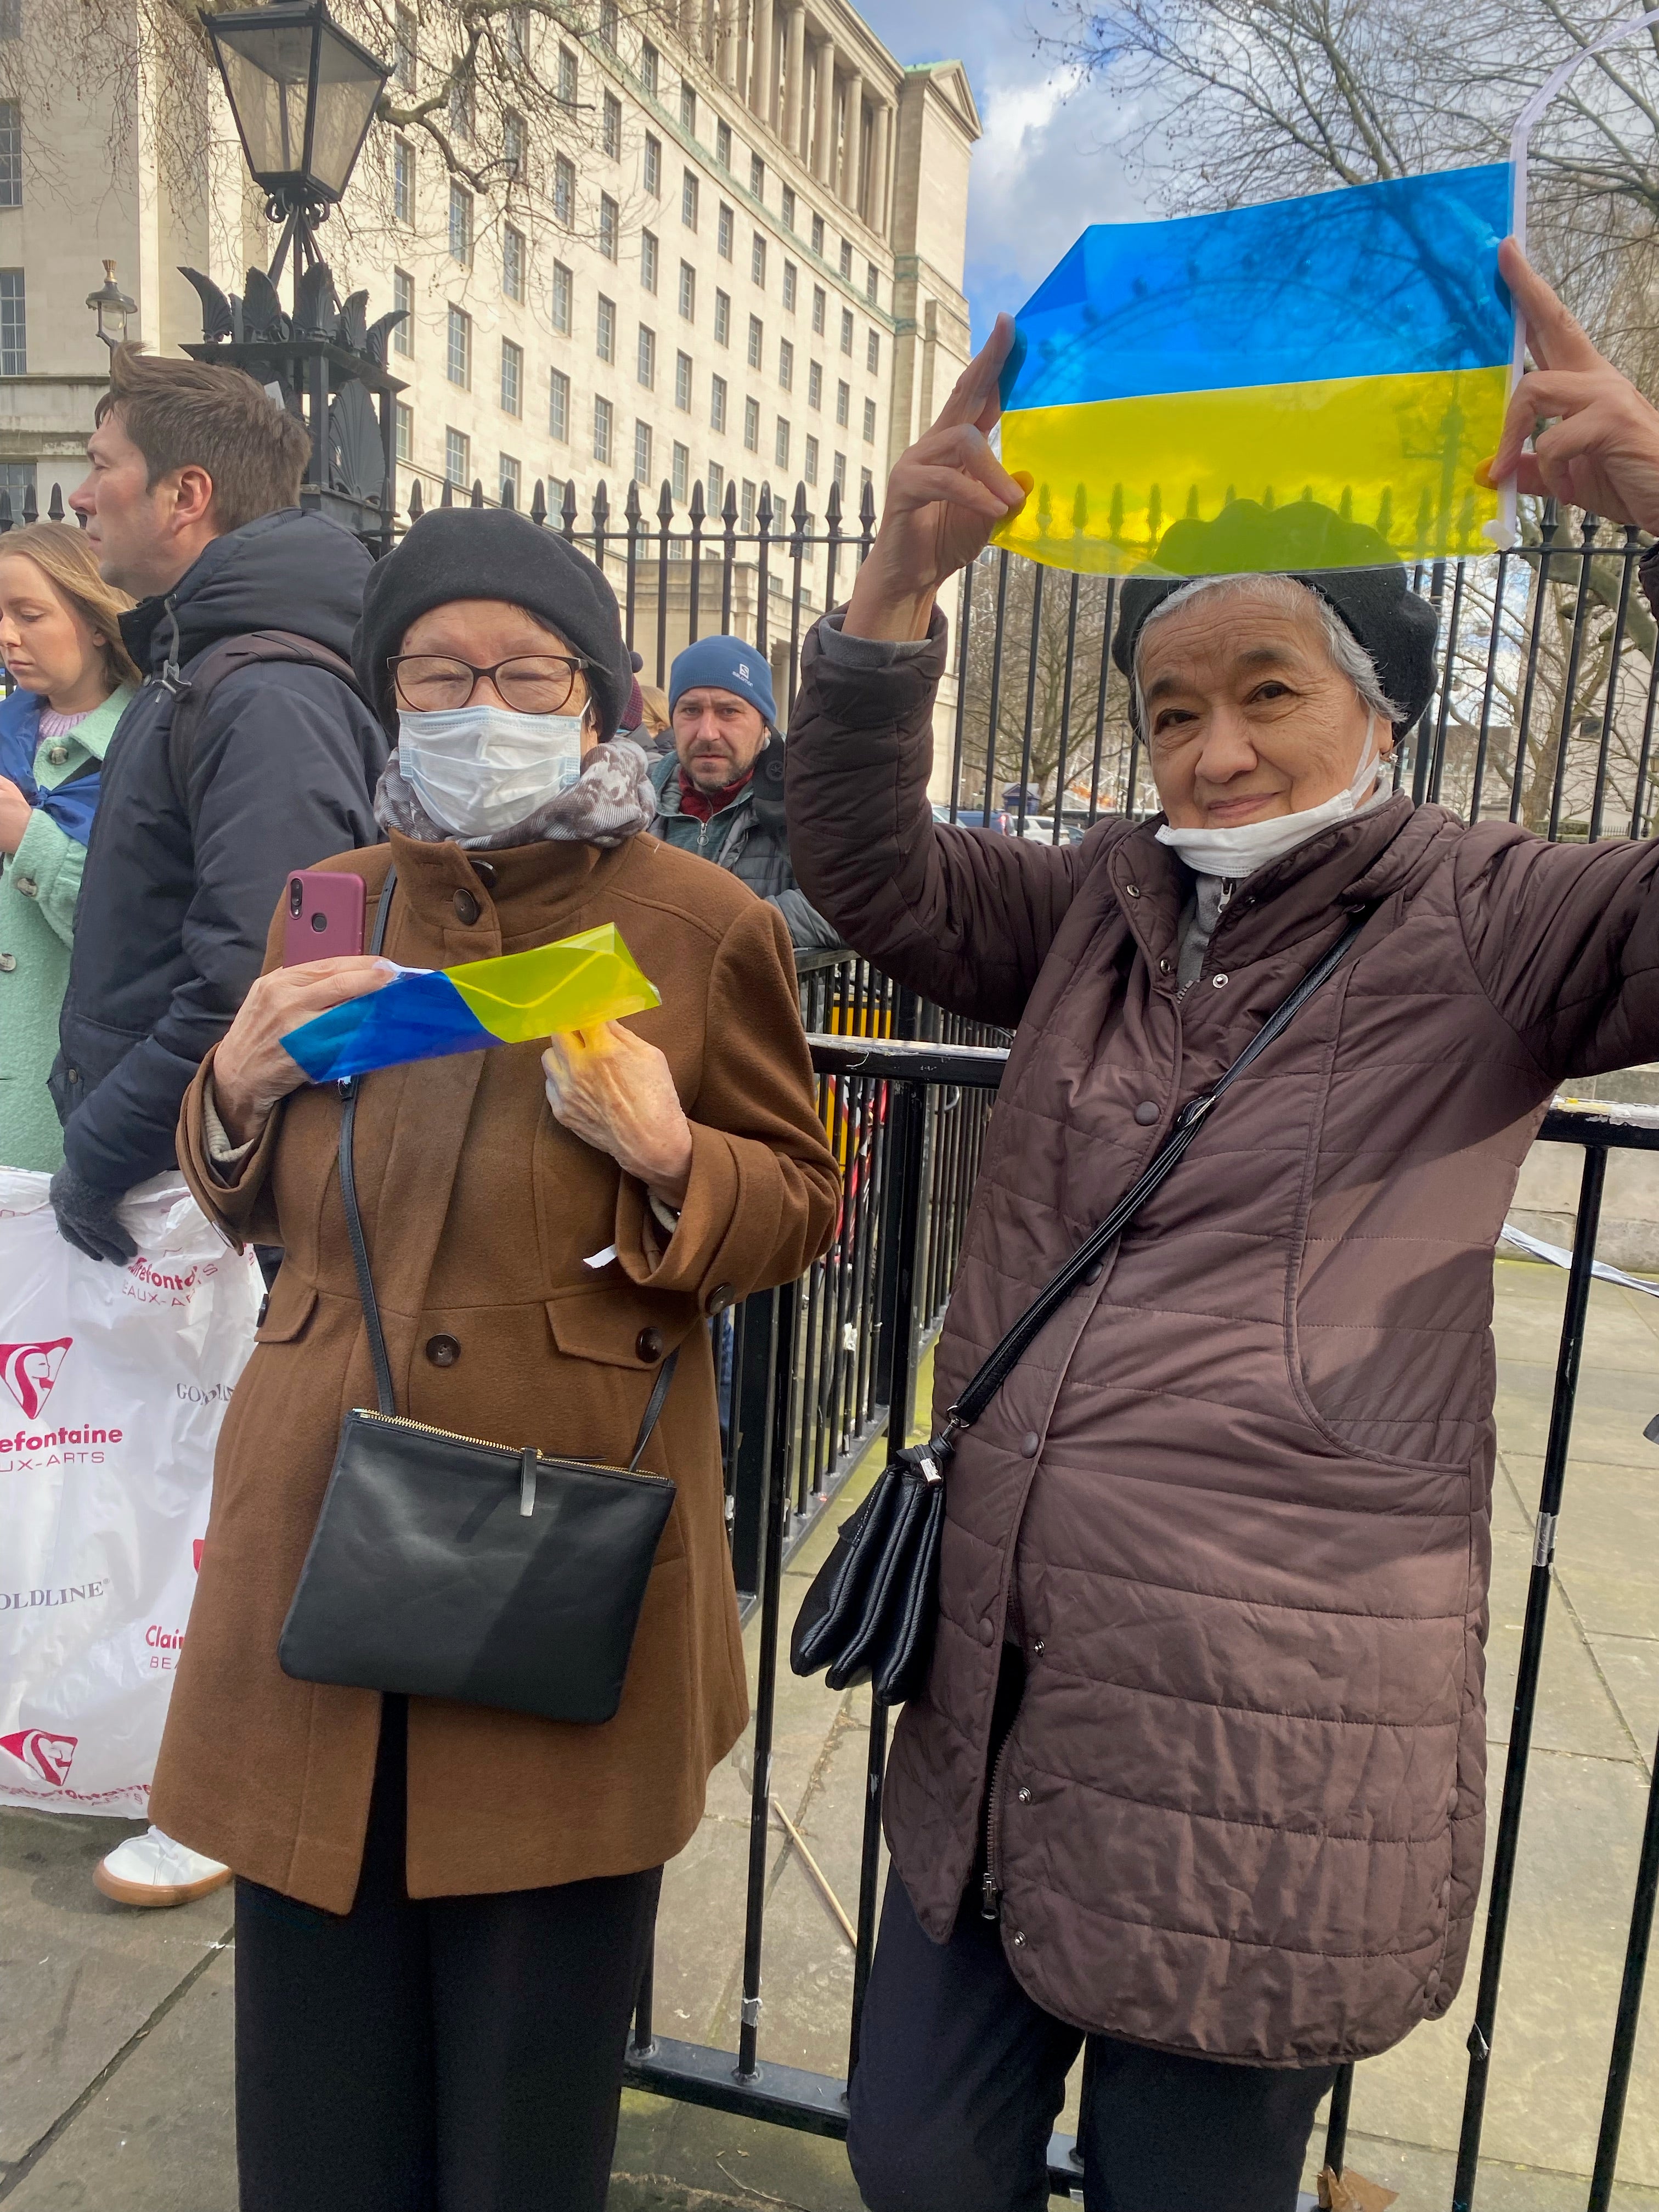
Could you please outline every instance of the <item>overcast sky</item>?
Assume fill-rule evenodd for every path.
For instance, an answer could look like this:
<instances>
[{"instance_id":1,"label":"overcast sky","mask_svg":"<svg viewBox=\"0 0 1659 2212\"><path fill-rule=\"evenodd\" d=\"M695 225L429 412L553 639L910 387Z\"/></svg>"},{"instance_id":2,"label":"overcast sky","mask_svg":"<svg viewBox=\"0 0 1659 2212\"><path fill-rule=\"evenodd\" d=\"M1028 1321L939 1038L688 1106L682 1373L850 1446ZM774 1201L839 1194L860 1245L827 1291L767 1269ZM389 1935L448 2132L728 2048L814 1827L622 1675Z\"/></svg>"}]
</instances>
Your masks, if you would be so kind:
<instances>
[{"instance_id":1,"label":"overcast sky","mask_svg":"<svg viewBox=\"0 0 1659 2212\"><path fill-rule=\"evenodd\" d=\"M999 307L1018 308L1090 221L1132 219L1146 211L1110 143L1123 121L1109 98L1088 84L1079 88L1059 77L1035 52L1028 21L1042 2L1035 0L860 0L860 10L902 64L955 58L967 67L986 133L974 152L969 217L966 284L976 341L983 337Z\"/></svg>"}]
</instances>

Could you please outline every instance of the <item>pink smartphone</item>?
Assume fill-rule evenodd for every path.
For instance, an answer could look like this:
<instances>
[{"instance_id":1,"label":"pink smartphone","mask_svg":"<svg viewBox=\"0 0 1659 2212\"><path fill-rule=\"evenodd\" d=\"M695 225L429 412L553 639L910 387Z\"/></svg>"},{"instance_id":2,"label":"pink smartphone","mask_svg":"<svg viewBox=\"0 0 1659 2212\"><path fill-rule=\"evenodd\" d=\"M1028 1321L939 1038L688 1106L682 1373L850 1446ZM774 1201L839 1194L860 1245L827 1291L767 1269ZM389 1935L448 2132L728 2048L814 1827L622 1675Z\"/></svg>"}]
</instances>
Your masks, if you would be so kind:
<instances>
[{"instance_id":1,"label":"pink smartphone","mask_svg":"<svg viewBox=\"0 0 1659 2212\"><path fill-rule=\"evenodd\" d=\"M334 957L363 952L366 894L364 879L355 874L307 868L293 873L288 880L283 965L290 967Z\"/></svg>"}]
</instances>

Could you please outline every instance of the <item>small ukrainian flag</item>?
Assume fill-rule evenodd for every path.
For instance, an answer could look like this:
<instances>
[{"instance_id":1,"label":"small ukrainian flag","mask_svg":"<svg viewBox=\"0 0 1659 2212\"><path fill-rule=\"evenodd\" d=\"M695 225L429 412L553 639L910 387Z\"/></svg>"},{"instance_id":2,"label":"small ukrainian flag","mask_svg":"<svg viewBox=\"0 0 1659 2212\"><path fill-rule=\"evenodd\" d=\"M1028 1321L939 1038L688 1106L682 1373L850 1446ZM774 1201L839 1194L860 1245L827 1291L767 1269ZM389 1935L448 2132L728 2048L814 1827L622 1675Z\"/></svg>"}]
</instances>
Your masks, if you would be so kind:
<instances>
[{"instance_id":1,"label":"small ukrainian flag","mask_svg":"<svg viewBox=\"0 0 1659 2212\"><path fill-rule=\"evenodd\" d=\"M1443 172L1165 222L1091 226L1021 311L1002 383L1002 465L1033 483L1024 508L995 532L997 543L1054 567L1091 573L1191 573L1191 550L1203 534L1215 549L1206 573L1279 568L1283 531L1270 519L1292 501L1316 502L1356 525L1354 566L1376 561L1375 532L1392 554L1409 561L1490 552L1499 499L1474 473L1497 446L1511 379L1513 308L1498 273L1498 246L1512 227L1513 169L1506 163ZM1182 564L1158 561L1172 525L1212 519L1237 505L1251 526L1215 533L1178 532Z\"/></svg>"}]
</instances>

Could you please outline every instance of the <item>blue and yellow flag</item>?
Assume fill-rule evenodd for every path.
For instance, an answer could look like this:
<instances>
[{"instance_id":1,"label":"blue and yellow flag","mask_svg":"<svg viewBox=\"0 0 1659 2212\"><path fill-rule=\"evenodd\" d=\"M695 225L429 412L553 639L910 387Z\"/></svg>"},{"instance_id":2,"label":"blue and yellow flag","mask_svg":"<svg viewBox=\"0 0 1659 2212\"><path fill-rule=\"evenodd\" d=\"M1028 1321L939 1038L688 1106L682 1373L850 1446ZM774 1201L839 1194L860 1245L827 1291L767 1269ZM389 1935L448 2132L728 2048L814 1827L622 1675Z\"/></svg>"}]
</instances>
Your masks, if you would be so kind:
<instances>
[{"instance_id":1,"label":"blue and yellow flag","mask_svg":"<svg viewBox=\"0 0 1659 2212\"><path fill-rule=\"evenodd\" d=\"M1513 170L1498 163L1163 222L1091 227L1021 311L1002 386L1002 464L1033 479L1025 508L996 532L996 543L1056 567L1093 573L1199 573L1281 568L1282 531L1264 520L1295 501L1312 501L1354 524L1355 555L1329 565L1370 565L1383 548L1405 560L1489 552L1498 495L1476 482L1475 468L1496 449L1510 381L1514 313L1497 270L1498 246L1511 227ZM1180 521L1207 521L1249 501L1264 526L1165 538ZM1217 549L1196 572L1191 548L1200 540Z\"/></svg>"}]
</instances>

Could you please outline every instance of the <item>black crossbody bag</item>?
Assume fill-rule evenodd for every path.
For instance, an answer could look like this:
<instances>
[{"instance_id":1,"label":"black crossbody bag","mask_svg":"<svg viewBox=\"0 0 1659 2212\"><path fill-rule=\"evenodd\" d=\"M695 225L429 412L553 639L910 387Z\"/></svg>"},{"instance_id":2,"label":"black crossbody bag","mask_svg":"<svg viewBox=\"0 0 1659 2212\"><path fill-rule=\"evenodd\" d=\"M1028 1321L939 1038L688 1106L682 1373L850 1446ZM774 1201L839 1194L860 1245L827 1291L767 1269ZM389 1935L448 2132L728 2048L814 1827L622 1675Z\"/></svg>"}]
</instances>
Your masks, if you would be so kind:
<instances>
[{"instance_id":1,"label":"black crossbody bag","mask_svg":"<svg viewBox=\"0 0 1659 2212\"><path fill-rule=\"evenodd\" d=\"M399 1415L357 1199L352 1151L359 1081L343 1083L338 1174L375 1377L378 1408L348 1411L319 1520L279 1643L283 1670L297 1679L495 1706L566 1722L603 1723L616 1713L655 1553L676 1493L672 1480L637 1470L671 1385L677 1352L659 1368L627 1468L510 1449L440 1430ZM386 878L371 950L380 951L396 872Z\"/></svg>"},{"instance_id":2,"label":"black crossbody bag","mask_svg":"<svg viewBox=\"0 0 1659 2212\"><path fill-rule=\"evenodd\" d=\"M888 1463L869 1494L839 1529L836 1544L802 1601L791 1641L791 1668L803 1676L824 1669L831 1690L871 1680L878 1698L896 1703L918 1694L926 1684L938 1611L939 1557L944 1518L944 1476L960 1433L975 1422L1045 1325L1170 1176L1228 1089L1285 1030L1297 1012L1340 965L1365 926L1368 915L1355 921L1266 1020L1255 1036L1214 1084L1181 1109L1166 1139L1117 1204L1004 1335L949 1408L941 1431L925 1445L903 1449Z\"/></svg>"}]
</instances>

